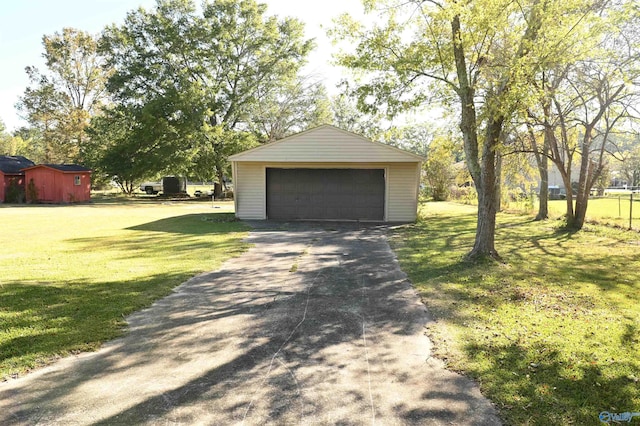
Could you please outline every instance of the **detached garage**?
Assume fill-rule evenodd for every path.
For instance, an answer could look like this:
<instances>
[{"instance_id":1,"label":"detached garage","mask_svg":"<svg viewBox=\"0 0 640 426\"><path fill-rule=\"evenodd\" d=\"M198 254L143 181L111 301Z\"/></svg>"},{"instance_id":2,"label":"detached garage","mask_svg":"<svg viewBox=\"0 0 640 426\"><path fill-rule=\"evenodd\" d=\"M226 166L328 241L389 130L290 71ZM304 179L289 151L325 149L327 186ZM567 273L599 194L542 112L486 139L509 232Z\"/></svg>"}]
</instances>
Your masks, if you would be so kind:
<instances>
[{"instance_id":1,"label":"detached garage","mask_svg":"<svg viewBox=\"0 0 640 426\"><path fill-rule=\"evenodd\" d=\"M419 183L422 157L381 143L373 142L365 138L329 125L325 125L229 157L232 162L236 216L241 219L266 220L332 220L409 222L416 220Z\"/></svg>"}]
</instances>

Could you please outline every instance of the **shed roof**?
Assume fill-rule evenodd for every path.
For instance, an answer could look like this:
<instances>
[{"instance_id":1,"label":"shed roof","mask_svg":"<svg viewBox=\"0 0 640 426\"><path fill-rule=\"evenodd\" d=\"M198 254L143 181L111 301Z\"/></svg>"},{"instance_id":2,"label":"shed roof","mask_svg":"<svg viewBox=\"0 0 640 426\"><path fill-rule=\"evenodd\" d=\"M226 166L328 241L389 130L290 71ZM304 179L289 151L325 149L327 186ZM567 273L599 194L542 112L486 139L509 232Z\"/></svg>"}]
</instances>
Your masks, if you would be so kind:
<instances>
[{"instance_id":1,"label":"shed roof","mask_svg":"<svg viewBox=\"0 0 640 426\"><path fill-rule=\"evenodd\" d=\"M92 172L91 169L79 165L73 164L40 164L38 165L32 165L34 166L24 168L23 170L27 170L41 167L45 167L54 169L65 173L86 172Z\"/></svg>"},{"instance_id":2,"label":"shed roof","mask_svg":"<svg viewBox=\"0 0 640 426\"><path fill-rule=\"evenodd\" d=\"M21 169L33 166L35 163L25 157L21 156L0 156L0 171L6 174L21 174Z\"/></svg>"},{"instance_id":3,"label":"shed roof","mask_svg":"<svg viewBox=\"0 0 640 426\"><path fill-rule=\"evenodd\" d=\"M359 135L330 125L323 125L232 156L228 159L232 161L244 161L261 162L265 161L284 162L347 162L351 163L366 162L422 162L423 158L415 154L381 143L372 141Z\"/></svg>"}]
</instances>

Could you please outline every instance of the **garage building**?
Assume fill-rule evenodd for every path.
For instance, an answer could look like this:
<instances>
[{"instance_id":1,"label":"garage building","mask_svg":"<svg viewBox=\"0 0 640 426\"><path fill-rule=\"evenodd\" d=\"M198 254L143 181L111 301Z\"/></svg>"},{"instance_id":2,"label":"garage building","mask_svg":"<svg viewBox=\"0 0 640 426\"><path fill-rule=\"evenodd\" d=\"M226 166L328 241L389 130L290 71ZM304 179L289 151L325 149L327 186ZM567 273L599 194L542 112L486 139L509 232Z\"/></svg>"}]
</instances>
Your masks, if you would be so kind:
<instances>
[{"instance_id":1,"label":"garage building","mask_svg":"<svg viewBox=\"0 0 640 426\"><path fill-rule=\"evenodd\" d=\"M356 134L328 125L324 125L232 156L235 209L237 218L249 220L337 220L395 222L410 222L416 220L421 165L423 157L380 143L371 141Z\"/></svg>"}]
</instances>

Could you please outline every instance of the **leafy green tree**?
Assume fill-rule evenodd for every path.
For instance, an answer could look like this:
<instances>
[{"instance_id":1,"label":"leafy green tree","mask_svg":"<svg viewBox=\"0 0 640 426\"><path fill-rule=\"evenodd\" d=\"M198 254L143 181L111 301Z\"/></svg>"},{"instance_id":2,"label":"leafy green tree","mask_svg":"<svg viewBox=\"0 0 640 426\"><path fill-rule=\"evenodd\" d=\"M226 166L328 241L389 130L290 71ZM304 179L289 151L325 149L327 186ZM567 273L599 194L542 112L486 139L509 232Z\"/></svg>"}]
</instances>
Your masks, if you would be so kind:
<instances>
[{"instance_id":1,"label":"leafy green tree","mask_svg":"<svg viewBox=\"0 0 640 426\"><path fill-rule=\"evenodd\" d=\"M260 97L262 99L250 124L255 133L267 143L307 129L332 122L332 113L330 107L330 101L322 84L309 78L298 78L274 90L268 90L266 94Z\"/></svg>"},{"instance_id":2,"label":"leafy green tree","mask_svg":"<svg viewBox=\"0 0 640 426\"><path fill-rule=\"evenodd\" d=\"M454 162L455 164L454 150L455 152L454 144L447 138L440 136L434 138L428 147L428 151L424 165L425 176L429 186L431 195L434 201L443 201L448 199L450 192L450 188L454 181L455 175Z\"/></svg>"},{"instance_id":3,"label":"leafy green tree","mask_svg":"<svg viewBox=\"0 0 640 426\"><path fill-rule=\"evenodd\" d=\"M355 50L339 56L339 62L344 66L369 73L370 79L355 89L361 105L371 110L383 110L389 116L424 104L438 95L443 102L456 104L459 111L460 128L464 142L465 160L478 194L478 210L475 242L468 258L489 256L499 258L495 245L496 214L498 205L497 153L501 144L503 129L517 109L531 101L531 82L536 71L572 60L566 53L600 14L599 4L586 0L531 0L523 2L480 0L471 2L410 0L406 1L371 1L364 2L371 10L380 4L387 19L385 25L378 25L369 30L347 18L342 20L336 37L355 41Z\"/></svg>"},{"instance_id":4,"label":"leafy green tree","mask_svg":"<svg viewBox=\"0 0 640 426\"><path fill-rule=\"evenodd\" d=\"M144 146L135 142L138 130L132 117L128 115L126 109L109 108L101 114L92 118L90 127L86 130L89 137L88 142L85 146L86 151L84 155L87 165L94 169L94 178L101 184L112 181L118 185L125 194L132 194L135 189L135 184L151 174L150 157L156 153L146 151Z\"/></svg>"},{"instance_id":5,"label":"leafy green tree","mask_svg":"<svg viewBox=\"0 0 640 426\"><path fill-rule=\"evenodd\" d=\"M636 63L640 50L640 36L632 31L623 31L629 23L623 11L628 10L623 6L621 10L610 9L608 13L609 22L618 24L595 38L596 44L589 43L584 49L589 54L554 75L541 76L539 85L543 88L538 115L528 114L544 135L544 152L535 147L538 155L543 155L551 160L562 176L567 195L566 212L567 226L574 229L581 229L584 223L591 191L608 171L607 161L611 153L616 151L616 133L624 128L638 99L639 92L628 82L640 77L640 69ZM572 175L577 164L578 176Z\"/></svg>"},{"instance_id":6,"label":"leafy green tree","mask_svg":"<svg viewBox=\"0 0 640 426\"><path fill-rule=\"evenodd\" d=\"M41 152L42 160L46 162L61 162L82 161L80 154L85 138L85 130L89 122L90 116L96 112L104 99L106 73L102 67L102 58L98 55L96 38L83 31L65 27L62 32L43 36L44 55L48 72L41 74L35 67L27 67L26 71L31 81L31 86L26 89L17 106L18 110L23 113L25 118L37 136L32 139L38 145L32 150Z\"/></svg>"},{"instance_id":7,"label":"leafy green tree","mask_svg":"<svg viewBox=\"0 0 640 426\"><path fill-rule=\"evenodd\" d=\"M358 101L357 97L351 96L347 92L336 95L331 99L331 107L333 118L333 124L340 128L363 136L369 139L380 142L385 141L389 142L395 139L389 135L397 136L390 121L385 123L383 115L376 111L364 111L358 107Z\"/></svg>"},{"instance_id":8,"label":"leafy green tree","mask_svg":"<svg viewBox=\"0 0 640 426\"><path fill-rule=\"evenodd\" d=\"M33 136L30 140L36 143L32 150L38 152L37 156L39 161L47 163L61 163L72 159L76 153L76 146L69 141L65 136L59 132L62 127L66 105L66 97L56 89L55 85L45 76L40 75L35 68L26 68L33 86L27 88L16 106L30 126L30 132Z\"/></svg>"},{"instance_id":9,"label":"leafy green tree","mask_svg":"<svg viewBox=\"0 0 640 426\"><path fill-rule=\"evenodd\" d=\"M0 155L5 155L14 156L19 155L24 156L28 156L27 144L20 136L14 135L9 134L6 130L5 124L0 119Z\"/></svg>"},{"instance_id":10,"label":"leafy green tree","mask_svg":"<svg viewBox=\"0 0 640 426\"><path fill-rule=\"evenodd\" d=\"M584 223L591 191L606 174L609 155L618 151L616 133L624 129L638 98L638 90L630 83L640 77L637 58L640 54L640 34L637 28L639 12L632 1L604 2L605 7L594 19L588 19L590 24L585 35L572 45L571 50L574 61L561 67L550 68L537 74L533 84L536 88L537 105L528 109L529 127L535 126L543 136L545 145L532 147L537 156L545 156L558 168L567 192L566 211L567 228L581 229ZM577 164L578 176L572 176ZM530 128L531 140L535 140L534 133Z\"/></svg>"},{"instance_id":11,"label":"leafy green tree","mask_svg":"<svg viewBox=\"0 0 640 426\"><path fill-rule=\"evenodd\" d=\"M139 129L137 142L157 154L152 156L156 174L165 172L180 173L205 179L217 178L221 181L228 167L227 156L256 143L248 134L253 117L258 117L261 103L278 97L273 94L294 80L313 44L303 38L303 27L299 21L289 18L281 20L264 15L267 7L252 0L221 0L204 3L200 13L192 0L159 0L154 10L148 11L141 8L128 14L123 25L108 27L103 34L101 49L108 59L108 67L114 70L106 86L120 108L126 108Z\"/></svg>"},{"instance_id":12,"label":"leafy green tree","mask_svg":"<svg viewBox=\"0 0 640 426\"><path fill-rule=\"evenodd\" d=\"M16 140L21 141L20 144L22 147L16 155L22 155L35 162L36 163L47 163L45 156L45 149L42 137L40 131L31 127L24 126L14 131L13 135Z\"/></svg>"},{"instance_id":13,"label":"leafy green tree","mask_svg":"<svg viewBox=\"0 0 640 426\"><path fill-rule=\"evenodd\" d=\"M627 182L629 186L640 186L640 140L636 138L637 145L626 150L622 155L621 161L622 161L620 169L622 176Z\"/></svg>"},{"instance_id":14,"label":"leafy green tree","mask_svg":"<svg viewBox=\"0 0 640 426\"><path fill-rule=\"evenodd\" d=\"M96 112L105 100L106 93L105 84L108 73L104 67L104 59L97 53L98 43L97 38L83 31L71 28L64 28L61 33L56 32L52 35L43 37L43 43L45 50L44 57L48 68L54 78L54 84L67 95L70 105L73 110L85 112L90 115Z\"/></svg>"}]
</instances>

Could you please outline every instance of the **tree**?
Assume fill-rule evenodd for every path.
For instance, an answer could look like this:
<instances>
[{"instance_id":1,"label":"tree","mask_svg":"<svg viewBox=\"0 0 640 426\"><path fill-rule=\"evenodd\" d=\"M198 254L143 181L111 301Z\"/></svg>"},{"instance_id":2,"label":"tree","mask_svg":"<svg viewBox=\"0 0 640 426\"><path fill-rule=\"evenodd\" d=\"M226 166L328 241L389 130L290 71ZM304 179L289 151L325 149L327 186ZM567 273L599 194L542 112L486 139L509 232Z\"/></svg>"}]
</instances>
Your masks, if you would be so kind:
<instances>
[{"instance_id":1,"label":"tree","mask_svg":"<svg viewBox=\"0 0 640 426\"><path fill-rule=\"evenodd\" d=\"M274 90L268 90L264 96L259 96L262 100L257 106L255 115L250 124L259 138L269 142L280 139L291 134L324 124L332 123L332 114L329 100L324 87L320 82L314 81L307 77L300 77Z\"/></svg>"},{"instance_id":2,"label":"tree","mask_svg":"<svg viewBox=\"0 0 640 426\"><path fill-rule=\"evenodd\" d=\"M304 40L302 23L290 18L281 20L265 16L266 6L251 0L221 0L203 3L201 15L192 0L159 0L154 10L146 11L141 8L128 14L122 26L110 26L105 30L100 49L108 57L108 66L114 70L106 86L120 108L126 108L139 129L137 142L156 154L154 168L156 173L173 172L208 179L217 177L221 182L228 166L227 157L237 151L254 145L257 141L249 135L251 119L257 117L261 103L277 97L274 93L294 80L312 46L311 41Z\"/></svg>"},{"instance_id":3,"label":"tree","mask_svg":"<svg viewBox=\"0 0 640 426\"><path fill-rule=\"evenodd\" d=\"M640 140L636 146L624 152L622 158L621 170L622 176L626 181L629 186L635 187L640 186Z\"/></svg>"},{"instance_id":4,"label":"tree","mask_svg":"<svg viewBox=\"0 0 640 426\"><path fill-rule=\"evenodd\" d=\"M61 33L56 32L51 36L44 35L43 44L45 49L44 56L48 68L54 77L54 83L60 90L66 94L72 110L85 112L90 115L98 109L106 98L105 83L109 73L104 67L104 59L97 53L98 41L95 37L83 31L71 28L64 28Z\"/></svg>"},{"instance_id":5,"label":"tree","mask_svg":"<svg viewBox=\"0 0 640 426\"><path fill-rule=\"evenodd\" d=\"M572 209L571 203L567 203L567 227L575 229L581 229L585 220L591 190L607 168L606 154L617 124L624 116L628 107L635 102L636 94L626 89L625 76L617 76L607 73L601 74L600 71L588 78L592 91L581 94L581 101L583 105L588 104L576 119L581 132L581 139L579 147L580 165L575 205L575 210ZM565 182L570 182L570 169L566 169L568 174Z\"/></svg>"},{"instance_id":6,"label":"tree","mask_svg":"<svg viewBox=\"0 0 640 426\"><path fill-rule=\"evenodd\" d=\"M530 90L528 85L536 71L549 64L564 61L563 50L572 40L573 29L580 21L581 10L591 11L590 1L533 0L522 2L483 0L470 2L409 0L401 2L368 1L369 8L384 2L387 22L368 30L344 17L336 37L356 41L355 52L339 55L339 63L350 68L369 72L370 79L355 89L362 107L369 110L383 109L389 117L423 104L432 98L435 90L443 102L455 102L459 109L460 128L464 143L465 159L478 194L478 207L476 237L468 258L487 257L499 258L495 245L496 216L498 199L496 167L503 128L519 105L527 99ZM567 17L559 21L558 16Z\"/></svg>"},{"instance_id":7,"label":"tree","mask_svg":"<svg viewBox=\"0 0 640 426\"><path fill-rule=\"evenodd\" d=\"M47 162L59 162L82 161L79 155L85 138L85 132L90 116L96 112L104 99L106 72L102 69L103 62L97 51L97 40L86 32L70 28L64 28L62 32L43 36L44 56L49 73L41 74L35 67L27 67L26 71L30 78L31 86L26 89L17 106L31 126L37 133L37 139L42 147L43 160Z\"/></svg>"},{"instance_id":8,"label":"tree","mask_svg":"<svg viewBox=\"0 0 640 426\"><path fill-rule=\"evenodd\" d=\"M6 132L6 128L2 120L0 120L0 155L16 156L18 155L23 156L27 156L28 154L27 146L24 140L20 136L12 135Z\"/></svg>"},{"instance_id":9,"label":"tree","mask_svg":"<svg viewBox=\"0 0 640 426\"><path fill-rule=\"evenodd\" d=\"M143 179L151 173L151 158L154 152L147 152L141 144L136 143L138 130L132 117L128 115L126 109L111 108L105 110L102 114L92 118L90 126L87 130L89 138L84 155L87 163L94 171L94 179L100 181L112 181L118 185L125 194L132 194L135 188L135 183Z\"/></svg>"},{"instance_id":10,"label":"tree","mask_svg":"<svg viewBox=\"0 0 640 426\"><path fill-rule=\"evenodd\" d=\"M340 128L360 135L375 141L391 141L395 139L390 135L397 136L391 123L385 123L383 115L376 111L363 111L357 106L358 98L348 94L348 87L345 86L346 92L334 96L331 100L331 108L333 115L333 124Z\"/></svg>"},{"instance_id":11,"label":"tree","mask_svg":"<svg viewBox=\"0 0 640 426\"><path fill-rule=\"evenodd\" d=\"M22 155L35 162L36 163L47 163L44 153L43 141L38 130L31 127L27 127L23 126L14 131L13 136L14 140L18 141L18 146L22 147L16 150L16 155Z\"/></svg>"},{"instance_id":12,"label":"tree","mask_svg":"<svg viewBox=\"0 0 640 426\"><path fill-rule=\"evenodd\" d=\"M510 201L515 201L522 200L528 197L537 185L533 184L536 179L535 167L533 166L531 155L527 153L516 152L512 152L513 148L518 142L510 130L504 142L500 154L500 162L499 167L501 179L500 188L501 207L503 200Z\"/></svg>"},{"instance_id":13,"label":"tree","mask_svg":"<svg viewBox=\"0 0 640 426\"><path fill-rule=\"evenodd\" d=\"M584 223L589 198L593 188L597 186L601 195L607 185L609 173L608 159L620 154L615 142L616 138L615 130L636 94L624 90L624 84L619 83L613 92L605 88L610 82L600 81L595 89L599 94L584 102L592 88L581 85L576 77L570 84L577 93L575 98L569 98L558 93L553 94L553 112L545 113L544 119L537 124L543 128L540 132L535 132L531 123L527 123L529 145L524 150L535 153L544 190L548 184L547 160L550 160L559 171L566 191L566 227L576 230L581 229ZM541 190L541 206L537 219L546 219L546 193ZM616 112L615 105L626 104ZM578 182L574 173L577 162ZM543 138L543 145L537 142L538 138ZM597 98L597 102L590 102Z\"/></svg>"},{"instance_id":14,"label":"tree","mask_svg":"<svg viewBox=\"0 0 640 426\"><path fill-rule=\"evenodd\" d=\"M562 177L567 194L566 220L567 227L578 230L584 225L591 190L599 181L602 185L609 155L617 151L616 132L631 115L630 111L638 98L637 90L629 83L640 76L637 61L640 38L636 27L638 12L633 12L632 4L627 2L605 3L606 7L591 23L588 37L582 37L572 47L573 63L540 72L534 81L537 91L538 105L528 109L530 141L539 163L547 158L557 167ZM534 126L540 129L544 142L543 146L536 145ZM577 184L574 185L573 169L576 162L578 166Z\"/></svg>"},{"instance_id":15,"label":"tree","mask_svg":"<svg viewBox=\"0 0 640 426\"><path fill-rule=\"evenodd\" d=\"M548 158L550 154L550 143L548 130L544 132L543 140L541 147L538 138L538 137L531 124L527 124L527 139L532 150L533 151L540 178L539 195L539 207L535 220L544 220L548 218L549 180L549 163Z\"/></svg>"},{"instance_id":16,"label":"tree","mask_svg":"<svg viewBox=\"0 0 640 426\"><path fill-rule=\"evenodd\" d=\"M427 159L424 164L424 169L427 181L431 191L431 195L435 201L443 201L448 199L451 185L455 176L454 162L455 163L453 143L449 139L442 137L435 137L428 147Z\"/></svg>"},{"instance_id":17,"label":"tree","mask_svg":"<svg viewBox=\"0 0 640 426\"><path fill-rule=\"evenodd\" d=\"M60 163L68 161L76 156L76 147L59 130L63 127L62 123L67 105L65 97L46 76L40 75L37 69L28 67L27 71L33 87L28 87L16 106L19 111L24 113L24 117L29 124L33 137L28 139L37 143L33 151L39 151L38 160L47 163Z\"/></svg>"},{"instance_id":18,"label":"tree","mask_svg":"<svg viewBox=\"0 0 640 426\"><path fill-rule=\"evenodd\" d=\"M447 140L451 140L450 136L439 129L435 129L433 125L424 123L412 123L392 128L388 133L389 137L385 142L389 144L421 156L427 157L432 147L432 143L437 139ZM452 163L455 162L454 155L458 152L454 151L454 142L446 145L451 148Z\"/></svg>"}]
</instances>

